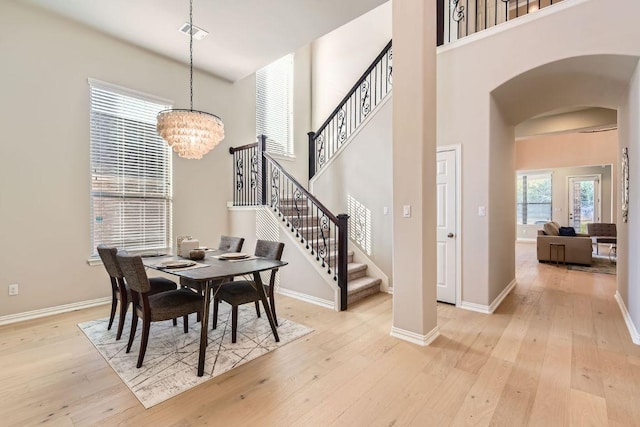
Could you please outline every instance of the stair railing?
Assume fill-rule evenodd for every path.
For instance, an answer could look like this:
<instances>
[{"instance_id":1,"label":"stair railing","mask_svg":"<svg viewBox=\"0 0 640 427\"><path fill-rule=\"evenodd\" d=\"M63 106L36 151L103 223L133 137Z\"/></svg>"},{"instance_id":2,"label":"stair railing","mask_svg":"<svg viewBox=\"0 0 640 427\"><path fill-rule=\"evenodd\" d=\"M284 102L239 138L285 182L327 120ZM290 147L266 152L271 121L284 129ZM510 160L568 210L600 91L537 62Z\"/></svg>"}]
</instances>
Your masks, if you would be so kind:
<instances>
[{"instance_id":1,"label":"stair railing","mask_svg":"<svg viewBox=\"0 0 640 427\"><path fill-rule=\"evenodd\" d=\"M464 37L500 24L558 3L563 0L437 0L437 42L438 46L455 41Z\"/></svg>"},{"instance_id":2,"label":"stair railing","mask_svg":"<svg viewBox=\"0 0 640 427\"><path fill-rule=\"evenodd\" d=\"M348 215L344 214L335 215L283 168L266 150L266 136L260 135L257 143L228 149L233 156L233 169L234 177L233 206L268 206L282 221L326 270L338 284L340 291L340 310L347 310L347 283Z\"/></svg>"},{"instance_id":3,"label":"stair railing","mask_svg":"<svg viewBox=\"0 0 640 427\"><path fill-rule=\"evenodd\" d=\"M309 143L309 180L313 177L337 152L353 133L390 91L392 87L392 42L390 41L380 53L317 131L308 133Z\"/></svg>"}]
</instances>

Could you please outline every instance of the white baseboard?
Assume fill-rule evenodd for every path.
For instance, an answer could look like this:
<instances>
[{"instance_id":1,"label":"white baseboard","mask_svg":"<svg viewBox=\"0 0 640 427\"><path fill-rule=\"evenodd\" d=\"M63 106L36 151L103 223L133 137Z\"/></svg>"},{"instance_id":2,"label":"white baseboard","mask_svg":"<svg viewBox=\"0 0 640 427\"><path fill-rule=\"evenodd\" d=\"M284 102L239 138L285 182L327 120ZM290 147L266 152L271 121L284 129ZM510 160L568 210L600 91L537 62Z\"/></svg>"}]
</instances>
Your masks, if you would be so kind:
<instances>
[{"instance_id":1,"label":"white baseboard","mask_svg":"<svg viewBox=\"0 0 640 427\"><path fill-rule=\"evenodd\" d=\"M333 310L337 309L336 308L334 302L332 301L312 296L295 291L285 289L280 286L277 290L277 293L282 295L296 299L316 305Z\"/></svg>"},{"instance_id":2,"label":"white baseboard","mask_svg":"<svg viewBox=\"0 0 640 427\"><path fill-rule=\"evenodd\" d=\"M393 337L416 344L422 346L427 346L433 342L439 335L439 330L438 326L437 326L428 333L424 335L418 334L417 333L401 329L396 327L392 327L390 334Z\"/></svg>"},{"instance_id":3,"label":"white baseboard","mask_svg":"<svg viewBox=\"0 0 640 427\"><path fill-rule=\"evenodd\" d=\"M111 303L112 299L111 297L105 297L92 300L85 301L47 308L4 316L0 317L0 325L4 325L54 315L83 309L92 307Z\"/></svg>"},{"instance_id":4,"label":"white baseboard","mask_svg":"<svg viewBox=\"0 0 640 427\"><path fill-rule=\"evenodd\" d=\"M614 297L618 304L630 334L632 340L635 345L640 345L640 335L631 317L621 296L617 290Z\"/></svg>"},{"instance_id":5,"label":"white baseboard","mask_svg":"<svg viewBox=\"0 0 640 427\"><path fill-rule=\"evenodd\" d=\"M458 308L460 308L485 314L491 314L495 312L495 311L506 297L513 289L517 283L514 278L509 284L494 300L489 306L485 305L463 301L461 303Z\"/></svg>"}]
</instances>

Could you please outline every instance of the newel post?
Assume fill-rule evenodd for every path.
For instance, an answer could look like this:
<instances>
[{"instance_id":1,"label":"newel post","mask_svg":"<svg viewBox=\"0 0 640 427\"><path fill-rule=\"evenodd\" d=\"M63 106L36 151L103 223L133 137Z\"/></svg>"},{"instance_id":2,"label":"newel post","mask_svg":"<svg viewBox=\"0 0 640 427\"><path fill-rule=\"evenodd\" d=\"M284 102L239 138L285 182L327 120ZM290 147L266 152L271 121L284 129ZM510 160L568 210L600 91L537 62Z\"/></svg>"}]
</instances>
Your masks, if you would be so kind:
<instances>
[{"instance_id":1,"label":"newel post","mask_svg":"<svg viewBox=\"0 0 640 427\"><path fill-rule=\"evenodd\" d=\"M308 147L309 169L309 179L313 178L315 174L316 170L315 169L316 165L315 158L315 132L308 132Z\"/></svg>"},{"instance_id":2,"label":"newel post","mask_svg":"<svg viewBox=\"0 0 640 427\"><path fill-rule=\"evenodd\" d=\"M347 300L347 263L348 241L348 221L349 217L346 213L337 215L338 221L338 263L337 267L338 275L338 284L340 288L341 295L340 300L340 310L342 311L347 310L348 301Z\"/></svg>"},{"instance_id":3,"label":"newel post","mask_svg":"<svg viewBox=\"0 0 640 427\"><path fill-rule=\"evenodd\" d=\"M266 135L258 135L258 156L260 168L260 174L259 172L260 180L260 198L259 203L264 206L266 205L267 197L267 174L266 159L264 155L266 151Z\"/></svg>"}]
</instances>

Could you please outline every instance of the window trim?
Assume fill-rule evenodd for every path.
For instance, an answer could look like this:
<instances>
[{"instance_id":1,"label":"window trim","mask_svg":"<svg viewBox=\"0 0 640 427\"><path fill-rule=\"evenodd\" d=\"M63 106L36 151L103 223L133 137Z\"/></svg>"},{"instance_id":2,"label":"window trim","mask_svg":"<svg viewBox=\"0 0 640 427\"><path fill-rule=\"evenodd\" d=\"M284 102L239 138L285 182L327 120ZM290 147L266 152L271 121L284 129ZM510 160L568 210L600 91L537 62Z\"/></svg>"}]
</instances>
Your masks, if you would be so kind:
<instances>
[{"instance_id":1,"label":"window trim","mask_svg":"<svg viewBox=\"0 0 640 427\"><path fill-rule=\"evenodd\" d=\"M157 96L111 83L92 78L87 78L89 89L88 93L89 97L88 102L89 144L89 200L90 222L89 241L90 246L94 246L100 243L94 241L94 229L95 223L94 204L95 190L93 186L93 181L94 173L91 167L94 165L92 154L95 145L101 142L95 141L91 130L94 124L92 115L93 111L92 107L93 89L110 92L117 95L134 98L144 102L159 104L163 107L171 107L174 101ZM168 229L166 237L166 242L170 247L173 236L173 156L170 146L162 147L167 150L166 164L162 169L167 173L169 180L169 188L166 196L157 198L155 200L161 199L169 202L169 212L163 217L167 220ZM90 266L102 264L95 247L90 247L87 262ZM126 193L123 189L121 196L127 198ZM129 250L135 254L135 250ZM149 199L153 199L152 195ZM170 248L162 248L165 250Z\"/></svg>"},{"instance_id":2,"label":"window trim","mask_svg":"<svg viewBox=\"0 0 640 427\"><path fill-rule=\"evenodd\" d=\"M536 224L532 223L519 222L518 211L518 206L522 204L523 206L523 219L524 217L524 206L529 205L549 205L550 213L550 217L549 221L553 221L553 172L546 170L541 170L537 171L536 170L532 171L521 171L517 172L516 179L516 226L531 226ZM550 197L550 201L548 203L538 202L534 202L528 203L524 194L522 202L518 202L518 181L524 177L528 177L531 176L546 176L549 178L551 191Z\"/></svg>"}]
</instances>

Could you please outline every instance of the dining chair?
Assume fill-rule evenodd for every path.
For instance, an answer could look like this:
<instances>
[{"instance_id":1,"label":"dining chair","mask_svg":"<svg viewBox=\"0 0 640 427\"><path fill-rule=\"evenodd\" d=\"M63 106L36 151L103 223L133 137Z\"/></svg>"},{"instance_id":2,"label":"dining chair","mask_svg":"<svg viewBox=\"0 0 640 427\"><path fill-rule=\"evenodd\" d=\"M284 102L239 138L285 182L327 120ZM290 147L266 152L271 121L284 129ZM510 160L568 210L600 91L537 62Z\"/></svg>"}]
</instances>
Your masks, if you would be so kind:
<instances>
[{"instance_id":1,"label":"dining chair","mask_svg":"<svg viewBox=\"0 0 640 427\"><path fill-rule=\"evenodd\" d=\"M245 239L244 238L228 236L222 235L220 239L218 246L218 251L233 252L239 252L242 248ZM180 283L181 287L186 288L190 288L192 289L201 295L203 295L203 289L202 282L191 280L193 279L184 278L180 278ZM198 314L197 321L200 321L200 317Z\"/></svg>"},{"instance_id":2,"label":"dining chair","mask_svg":"<svg viewBox=\"0 0 640 427\"><path fill-rule=\"evenodd\" d=\"M217 318L219 302L224 301L232 306L232 343L236 343L237 333L238 306L252 302L255 303L257 316L261 318L259 304L259 296L257 292L255 281L235 281L228 283L222 284L215 295L213 312L212 327L215 330L217 326ZM284 243L278 242L259 240L258 239L254 253L256 256L274 260L280 260L284 249ZM264 284L265 292L268 297L271 310L276 326L278 325L276 313L274 294L275 280L278 269L273 269L270 273L270 278L268 284Z\"/></svg>"},{"instance_id":3,"label":"dining chair","mask_svg":"<svg viewBox=\"0 0 640 427\"><path fill-rule=\"evenodd\" d=\"M126 352L130 352L137 328L138 318L142 319L143 325L139 355L136 367L140 368L143 362L149 337L150 325L153 322L163 321L183 316L184 328L184 333L188 333L188 314L202 312L204 304L203 296L183 288L154 294L150 294L151 287L141 257L134 255L130 255L123 251L118 251L117 256L118 262L131 291L134 308L129 339Z\"/></svg>"},{"instance_id":4,"label":"dining chair","mask_svg":"<svg viewBox=\"0 0 640 427\"><path fill-rule=\"evenodd\" d=\"M118 330L117 329L116 340L120 340L122 333L127 310L131 299L131 294L117 260L116 255L119 249L101 243L97 248L98 253L109 276L111 281L112 299L110 318L107 329L110 330L113 323L117 306L119 300L120 304ZM154 294L177 289L177 285L174 281L161 277L154 277L149 279L150 285L150 294ZM174 325L178 323L174 321Z\"/></svg>"}]
</instances>

